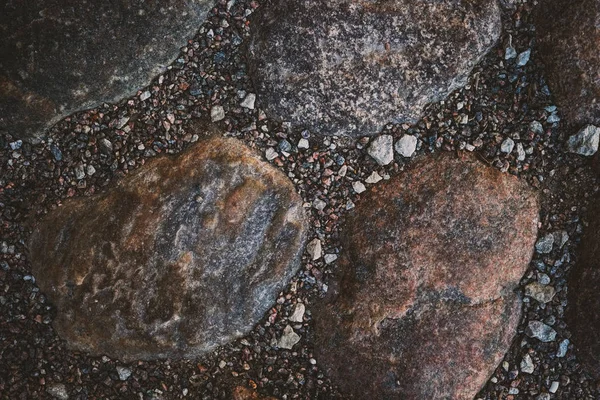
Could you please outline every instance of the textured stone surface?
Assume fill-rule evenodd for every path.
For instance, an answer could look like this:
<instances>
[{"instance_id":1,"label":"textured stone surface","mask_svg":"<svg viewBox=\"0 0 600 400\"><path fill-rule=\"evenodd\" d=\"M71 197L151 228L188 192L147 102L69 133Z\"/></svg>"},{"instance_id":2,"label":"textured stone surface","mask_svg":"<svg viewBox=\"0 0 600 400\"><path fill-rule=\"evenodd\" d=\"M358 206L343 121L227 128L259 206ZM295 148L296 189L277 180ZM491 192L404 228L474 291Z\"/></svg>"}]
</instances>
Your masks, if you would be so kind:
<instances>
[{"instance_id":1,"label":"textured stone surface","mask_svg":"<svg viewBox=\"0 0 600 400\"><path fill-rule=\"evenodd\" d=\"M600 125L600 2L596 0L547 0L539 7L536 25L539 52L546 67L546 75L553 95L567 123L579 126L586 124Z\"/></svg>"},{"instance_id":2,"label":"textured stone surface","mask_svg":"<svg viewBox=\"0 0 600 400\"><path fill-rule=\"evenodd\" d=\"M586 230L580 247L580 256L575 267L569 276L570 284L568 295L567 320L572 336L571 340L577 349L577 355L584 364L587 371L593 375L596 379L600 379L600 338L598 334L600 327L600 267L600 199L596 198L595 203L589 212L589 225Z\"/></svg>"},{"instance_id":3,"label":"textured stone surface","mask_svg":"<svg viewBox=\"0 0 600 400\"><path fill-rule=\"evenodd\" d=\"M426 104L440 100L453 90L464 85L472 68L497 40L501 27L498 6L494 0L410 0L362 1L276 0L267 8L259 10L253 23L254 29L249 49L250 70L258 93L257 100L272 116L323 134L354 135L373 135L391 121L412 121L418 118Z\"/></svg>"},{"instance_id":4,"label":"textured stone surface","mask_svg":"<svg viewBox=\"0 0 600 400\"><path fill-rule=\"evenodd\" d=\"M96 106L104 102L113 102L133 94L166 68L200 26L213 2L209 0L126 1L104 2L65 0L38 0L20 1L8 0L0 3L0 129L6 129L15 137L40 136L44 130L72 112Z\"/></svg>"},{"instance_id":5,"label":"textured stone surface","mask_svg":"<svg viewBox=\"0 0 600 400\"><path fill-rule=\"evenodd\" d=\"M105 193L94 197L71 200L45 217L35 229L30 242L32 267L41 288L57 306L58 314L54 322L55 329L73 348L124 359L194 356L247 333L273 303L278 292L298 268L306 236L306 224L301 200L285 176L234 139L213 138L202 142L178 156L155 159L129 175Z\"/></svg>"},{"instance_id":6,"label":"textured stone surface","mask_svg":"<svg viewBox=\"0 0 600 400\"><path fill-rule=\"evenodd\" d=\"M232 400L277 400L272 397L265 397L260 395L254 390L241 386L236 386L232 392Z\"/></svg>"},{"instance_id":7,"label":"textured stone surface","mask_svg":"<svg viewBox=\"0 0 600 400\"><path fill-rule=\"evenodd\" d=\"M485 165L471 157L462 160L447 154L438 158L422 160L406 173L372 189L358 205L343 234L342 243L345 252L340 261L341 276L333 285L329 302L314 312L316 324L317 358L329 374L346 393L360 399L387 398L418 399L473 399L507 351L520 317L520 300L514 291L531 258L536 237L538 217L537 199L525 183Z\"/></svg>"}]
</instances>

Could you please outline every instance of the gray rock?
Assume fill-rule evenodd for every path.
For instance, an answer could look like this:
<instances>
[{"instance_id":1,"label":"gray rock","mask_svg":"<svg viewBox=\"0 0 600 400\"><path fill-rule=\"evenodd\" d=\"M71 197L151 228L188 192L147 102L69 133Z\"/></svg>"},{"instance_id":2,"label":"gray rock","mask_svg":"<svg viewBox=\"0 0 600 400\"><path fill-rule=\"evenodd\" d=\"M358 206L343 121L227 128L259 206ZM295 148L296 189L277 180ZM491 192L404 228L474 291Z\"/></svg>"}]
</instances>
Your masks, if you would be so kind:
<instances>
[{"instance_id":1,"label":"gray rock","mask_svg":"<svg viewBox=\"0 0 600 400\"><path fill-rule=\"evenodd\" d=\"M571 136L568 141L568 148L570 152L586 156L594 155L597 152L600 138L600 128L593 125L587 125L576 134Z\"/></svg>"},{"instance_id":2,"label":"gray rock","mask_svg":"<svg viewBox=\"0 0 600 400\"><path fill-rule=\"evenodd\" d=\"M525 332L529 337L536 338L543 342L551 342L555 340L557 333L553 328L543 323L544 322L534 320L529 322Z\"/></svg>"},{"instance_id":3,"label":"gray rock","mask_svg":"<svg viewBox=\"0 0 600 400\"><path fill-rule=\"evenodd\" d=\"M529 130L534 133L538 134L542 134L544 130L542 124L538 121L532 121L529 125Z\"/></svg>"},{"instance_id":4,"label":"gray rock","mask_svg":"<svg viewBox=\"0 0 600 400\"><path fill-rule=\"evenodd\" d=\"M217 122L223 120L225 117L225 111L222 105L216 105L211 108L211 110L210 114L212 122Z\"/></svg>"},{"instance_id":5,"label":"gray rock","mask_svg":"<svg viewBox=\"0 0 600 400\"><path fill-rule=\"evenodd\" d=\"M194 357L249 332L274 302L278 293L299 267L306 236L307 224L301 200L288 178L237 140L216 137L199 143L178 156L155 158L121 180L109 191L92 197L72 199L45 217L35 228L30 241L31 263L39 285L59 310L53 326L71 348L97 355L104 354L126 361L140 359Z\"/></svg>"},{"instance_id":6,"label":"gray rock","mask_svg":"<svg viewBox=\"0 0 600 400\"><path fill-rule=\"evenodd\" d=\"M299 323L303 322L303 318L305 311L305 305L302 303L297 303L292 314L289 319L291 322L295 322Z\"/></svg>"},{"instance_id":7,"label":"gray rock","mask_svg":"<svg viewBox=\"0 0 600 400\"><path fill-rule=\"evenodd\" d=\"M520 368L523 373L526 373L531 374L534 372L535 368L533 361L530 355L529 354L525 354L520 364Z\"/></svg>"},{"instance_id":8,"label":"gray rock","mask_svg":"<svg viewBox=\"0 0 600 400\"><path fill-rule=\"evenodd\" d=\"M464 85L473 67L498 39L501 28L499 8L495 0L410 0L353 2L346 0L276 0L256 13L249 48L250 73L256 87L261 106L273 117L321 134L358 136L378 134L388 122L416 121L426 104L443 99L452 91Z\"/></svg>"},{"instance_id":9,"label":"gray rock","mask_svg":"<svg viewBox=\"0 0 600 400\"><path fill-rule=\"evenodd\" d=\"M395 151L402 156L407 158L412 156L416 150L418 140L415 136L411 135L405 135L395 143Z\"/></svg>"},{"instance_id":10,"label":"gray rock","mask_svg":"<svg viewBox=\"0 0 600 400\"><path fill-rule=\"evenodd\" d=\"M520 66L525 66L528 62L530 58L531 53L531 49L529 49L519 54L517 60L517 65Z\"/></svg>"},{"instance_id":11,"label":"gray rock","mask_svg":"<svg viewBox=\"0 0 600 400\"><path fill-rule=\"evenodd\" d=\"M535 245L535 248L538 253L545 254L549 253L552 251L554 243L554 235L550 233L549 233L538 240Z\"/></svg>"},{"instance_id":12,"label":"gray rock","mask_svg":"<svg viewBox=\"0 0 600 400\"><path fill-rule=\"evenodd\" d=\"M129 368L122 366L117 365L116 368L118 374L121 381L125 381L131 376L132 372Z\"/></svg>"},{"instance_id":13,"label":"gray rock","mask_svg":"<svg viewBox=\"0 0 600 400\"><path fill-rule=\"evenodd\" d=\"M317 237L310 242L308 244L306 247L307 251L311 257L311 260L315 261L322 257L322 249L321 242Z\"/></svg>"},{"instance_id":14,"label":"gray rock","mask_svg":"<svg viewBox=\"0 0 600 400\"><path fill-rule=\"evenodd\" d=\"M245 108L252 109L252 111L255 107L256 94L250 93L246 95L246 96L241 104L241 106Z\"/></svg>"},{"instance_id":15,"label":"gray rock","mask_svg":"<svg viewBox=\"0 0 600 400\"><path fill-rule=\"evenodd\" d=\"M386 165L390 164L393 160L393 137L390 135L382 135L373 139L370 144L367 151L370 156L380 165Z\"/></svg>"},{"instance_id":16,"label":"gray rock","mask_svg":"<svg viewBox=\"0 0 600 400\"><path fill-rule=\"evenodd\" d=\"M296 334L291 326L287 325L284 329L283 335L282 335L277 343L277 345L279 348L291 350L295 344L299 342L302 337Z\"/></svg>"},{"instance_id":17,"label":"gray rock","mask_svg":"<svg viewBox=\"0 0 600 400\"><path fill-rule=\"evenodd\" d=\"M153 2L139 0L115 2L103 2L67 0L33 0L24 2L4 1L0 3L0 129L9 130L14 137L40 137L46 129L73 112L97 106L105 102L111 103L135 94L137 90L149 84L152 78L166 70L167 65L177 57L186 40L194 35L214 1L205 0L169 0Z\"/></svg>"},{"instance_id":18,"label":"gray rock","mask_svg":"<svg viewBox=\"0 0 600 400\"><path fill-rule=\"evenodd\" d=\"M533 298L541 303L546 303L550 302L553 298L555 294L555 290L553 286L544 285L538 282L532 282L525 287L525 295Z\"/></svg>"},{"instance_id":19,"label":"gray rock","mask_svg":"<svg viewBox=\"0 0 600 400\"><path fill-rule=\"evenodd\" d=\"M556 356L560 358L564 357L566 354L568 350L568 347L570 343L569 339L565 339L560 342L558 350Z\"/></svg>"},{"instance_id":20,"label":"gray rock","mask_svg":"<svg viewBox=\"0 0 600 400\"><path fill-rule=\"evenodd\" d=\"M505 60L513 59L513 58L517 57L517 52L515 48L511 46L510 46L505 49Z\"/></svg>"},{"instance_id":21,"label":"gray rock","mask_svg":"<svg viewBox=\"0 0 600 400\"><path fill-rule=\"evenodd\" d=\"M47 386L46 391L47 393L56 399L61 400L68 400L69 396L65 385L61 383L57 383L59 384L52 384Z\"/></svg>"},{"instance_id":22,"label":"gray rock","mask_svg":"<svg viewBox=\"0 0 600 400\"><path fill-rule=\"evenodd\" d=\"M501 147L501 151L505 153L510 154L514 148L515 144L513 140L511 138L507 138L502 142Z\"/></svg>"}]
</instances>

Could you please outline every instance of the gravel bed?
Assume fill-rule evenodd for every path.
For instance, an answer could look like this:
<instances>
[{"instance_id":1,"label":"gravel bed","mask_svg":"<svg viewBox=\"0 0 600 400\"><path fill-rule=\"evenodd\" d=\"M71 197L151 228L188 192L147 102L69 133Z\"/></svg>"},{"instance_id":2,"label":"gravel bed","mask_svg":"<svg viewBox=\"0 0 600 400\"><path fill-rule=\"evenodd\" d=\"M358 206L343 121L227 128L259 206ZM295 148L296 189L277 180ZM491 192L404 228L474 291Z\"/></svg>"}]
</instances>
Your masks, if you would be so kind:
<instances>
[{"instance_id":1,"label":"gravel bed","mask_svg":"<svg viewBox=\"0 0 600 400\"><path fill-rule=\"evenodd\" d=\"M307 131L291 131L288 124L269 120L254 101L253 88L246 71L244 47L257 1L220 1L194 39L189 41L168 71L128 100L75 114L52 127L47 140L34 143L17 141L7 133L0 133L0 399L68 398L73 399L229 399L236 385L256 388L259 393L283 399L344 399L322 371L313 354L314 335L310 309L327 292L329 277L336 267L340 229L348 212L361 200L361 191L402 172L413 160L435 152L476 152L481 161L526 180L542 194L540 238L531 266L523 278L524 316L511 349L477 398L482 399L600 399L600 386L586 375L577 360L564 317L569 271L577 260L577 247L585 222L587 202L598 191L597 164L593 158L567 153L567 140L576 130L560 119L561 111L554 106L536 50L532 11L537 6L531 1L503 7L504 30L500 42L473 72L468 86L451 94L446 101L429 106L424 117L415 125L388 125L381 134L390 135L395 143L406 134L418 138L415 154L408 158L394 152L394 161L382 167L369 154L369 138L354 139L319 136ZM56 311L37 287L28 262L26 244L32 221L69 197L90 195L107 189L118 179L160 153L176 153L201 138L193 133L199 129L240 138L287 174L311 211L311 240L319 238L322 256L314 260L314 247L304 255L302 269L250 335L197 360L125 363L105 357L96 358L69 351L50 327ZM301 339L291 350L278 348L288 324ZM533 281L551 285L555 295L537 293ZM296 314L298 302L306 305L302 323Z\"/></svg>"}]
</instances>

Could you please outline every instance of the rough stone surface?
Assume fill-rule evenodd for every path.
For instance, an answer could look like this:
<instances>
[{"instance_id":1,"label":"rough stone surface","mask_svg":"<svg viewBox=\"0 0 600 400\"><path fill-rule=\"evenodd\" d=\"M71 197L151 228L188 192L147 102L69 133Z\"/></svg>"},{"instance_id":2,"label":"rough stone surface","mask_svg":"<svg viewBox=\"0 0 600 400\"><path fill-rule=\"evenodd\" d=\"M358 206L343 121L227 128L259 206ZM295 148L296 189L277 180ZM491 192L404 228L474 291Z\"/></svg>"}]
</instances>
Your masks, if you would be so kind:
<instances>
[{"instance_id":1,"label":"rough stone surface","mask_svg":"<svg viewBox=\"0 0 600 400\"><path fill-rule=\"evenodd\" d=\"M24 2L5 1L0 4L0 129L8 130L15 137L41 136L45 130L72 112L96 106L106 102L114 102L133 94L166 68L200 26L213 2L206 0L189 0L100 2L68 0L33 0Z\"/></svg>"},{"instance_id":2,"label":"rough stone surface","mask_svg":"<svg viewBox=\"0 0 600 400\"><path fill-rule=\"evenodd\" d=\"M576 134L571 136L568 141L568 148L570 152L586 156L592 156L597 152L600 138L600 128L593 125L588 125L583 128Z\"/></svg>"},{"instance_id":3,"label":"rough stone surface","mask_svg":"<svg viewBox=\"0 0 600 400\"><path fill-rule=\"evenodd\" d=\"M596 0L575 0L571 1L557 0L547 0L539 7L536 28L539 51L546 67L546 74L551 91L568 123L579 126L590 123L600 125L600 53L600 3Z\"/></svg>"},{"instance_id":4,"label":"rough stone surface","mask_svg":"<svg viewBox=\"0 0 600 400\"><path fill-rule=\"evenodd\" d=\"M567 321L572 334L571 340L576 347L578 358L584 363L587 372L591 373L596 379L600 379L600 338L598 334L600 327L600 294L599 290L600 284L600 213L599 200L597 197L589 213L589 225L586 229L580 248L580 257L570 276L570 287L568 293Z\"/></svg>"},{"instance_id":5,"label":"rough stone surface","mask_svg":"<svg viewBox=\"0 0 600 400\"><path fill-rule=\"evenodd\" d=\"M268 8L260 11L253 22L254 29L249 47L250 69L262 107L274 117L328 135L375 135L389 122L413 121L419 118L425 105L442 99L453 90L464 85L472 68L497 40L501 29L499 9L495 0L436 0L358 1L336 0L326 2L315 0L275 0Z\"/></svg>"},{"instance_id":6,"label":"rough stone surface","mask_svg":"<svg viewBox=\"0 0 600 400\"><path fill-rule=\"evenodd\" d=\"M316 355L328 373L346 393L360 399L387 398L426 399L472 399L482 387L508 349L520 317L520 299L514 291L531 258L537 230L538 214L537 199L525 183L484 165L473 157L462 159L446 154L435 160L422 160L406 173L372 189L357 207L346 228L342 242L345 252L340 261L342 276L331 286L329 303L315 309L316 333Z\"/></svg>"},{"instance_id":7,"label":"rough stone surface","mask_svg":"<svg viewBox=\"0 0 600 400\"><path fill-rule=\"evenodd\" d=\"M54 322L55 330L74 348L96 354L107 354L119 359L193 357L247 333L274 302L279 291L298 268L306 236L306 224L301 200L286 177L235 139L213 138L199 143L179 156L154 159L129 175L105 193L94 197L71 200L45 217L35 229L30 242L32 267L41 288L57 306L58 314Z\"/></svg>"}]
</instances>

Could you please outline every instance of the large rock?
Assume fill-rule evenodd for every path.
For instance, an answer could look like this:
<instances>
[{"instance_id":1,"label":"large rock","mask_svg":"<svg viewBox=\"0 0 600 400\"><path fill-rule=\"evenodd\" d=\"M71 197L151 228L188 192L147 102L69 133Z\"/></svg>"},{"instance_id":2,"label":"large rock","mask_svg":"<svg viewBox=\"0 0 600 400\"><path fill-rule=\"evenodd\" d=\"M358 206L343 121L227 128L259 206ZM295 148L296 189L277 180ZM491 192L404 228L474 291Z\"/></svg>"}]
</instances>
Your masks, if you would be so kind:
<instances>
[{"instance_id":1,"label":"large rock","mask_svg":"<svg viewBox=\"0 0 600 400\"><path fill-rule=\"evenodd\" d=\"M97 196L66 201L61 207L47 215L34 230L30 243L32 267L41 288L56 305L58 313L53 325L56 330L73 348L96 354L107 354L124 360L171 357L193 357L247 333L272 305L278 293L299 267L307 227L300 197L283 174L262 160L236 139L213 138L197 145L179 156L156 158L126 177L106 193Z\"/></svg>"},{"instance_id":2,"label":"large rock","mask_svg":"<svg viewBox=\"0 0 600 400\"><path fill-rule=\"evenodd\" d=\"M44 130L75 111L93 107L105 102L113 102L133 94L166 68L169 63L176 58L187 39L192 37L200 26L212 4L213 0L179 0L151 1L135 0L98 2L86 0L39 0L17 1L8 0L0 3L0 127L18 137L41 136Z\"/></svg>"},{"instance_id":3,"label":"large rock","mask_svg":"<svg viewBox=\"0 0 600 400\"><path fill-rule=\"evenodd\" d=\"M372 189L350 218L342 239L341 278L335 282L330 301L315 311L317 359L342 390L358 399L436 399L471 400L482 387L508 349L520 318L520 299L514 291L531 258L536 238L538 215L537 199L525 183L484 165L473 158L459 159L447 154L435 159L422 160L406 173Z\"/></svg>"},{"instance_id":4,"label":"large rock","mask_svg":"<svg viewBox=\"0 0 600 400\"><path fill-rule=\"evenodd\" d=\"M596 379L600 379L600 338L598 334L600 327L600 209L600 199L596 198L595 203L591 208L589 215L589 224L585 232L580 248L581 253L576 265L569 277L570 281L568 295L567 322L572 335L572 340L577 350L577 355L583 362L588 370Z\"/></svg>"},{"instance_id":5,"label":"large rock","mask_svg":"<svg viewBox=\"0 0 600 400\"><path fill-rule=\"evenodd\" d=\"M579 126L587 124L600 124L600 0L547 0L539 6L536 24L539 52L544 62L551 91L568 124Z\"/></svg>"},{"instance_id":6,"label":"large rock","mask_svg":"<svg viewBox=\"0 0 600 400\"><path fill-rule=\"evenodd\" d=\"M464 85L472 68L497 40L501 29L500 14L496 0L368 0L363 2L347 0L276 0L258 12L255 20L249 51L250 70L259 95L261 106L274 117L327 135L374 135L388 122L413 121L419 117L425 105L442 99L455 89Z\"/></svg>"}]
</instances>

